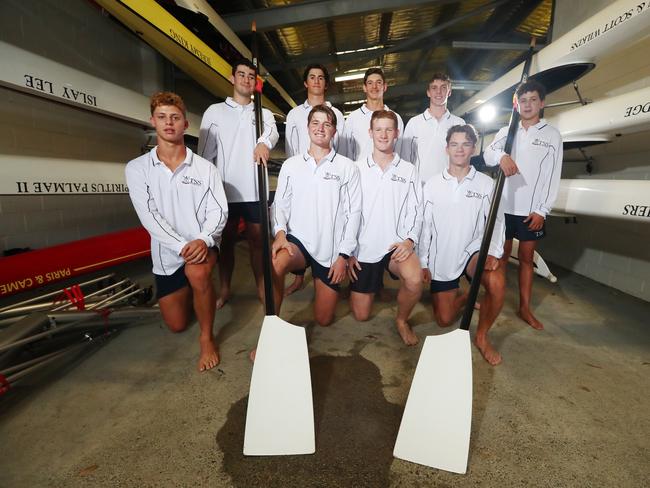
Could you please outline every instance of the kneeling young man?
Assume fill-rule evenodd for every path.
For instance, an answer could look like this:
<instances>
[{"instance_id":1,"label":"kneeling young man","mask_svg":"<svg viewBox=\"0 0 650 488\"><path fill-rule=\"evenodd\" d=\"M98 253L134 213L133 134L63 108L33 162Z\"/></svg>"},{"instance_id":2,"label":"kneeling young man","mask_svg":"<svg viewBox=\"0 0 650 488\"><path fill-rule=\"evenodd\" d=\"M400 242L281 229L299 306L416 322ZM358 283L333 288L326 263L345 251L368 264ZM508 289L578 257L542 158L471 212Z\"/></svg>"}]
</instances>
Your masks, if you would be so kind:
<instances>
[{"instance_id":1,"label":"kneeling young man","mask_svg":"<svg viewBox=\"0 0 650 488\"><path fill-rule=\"evenodd\" d=\"M220 362L212 332L215 310L215 294L211 274L217 259L214 247L218 246L227 218L227 203L222 183L214 165L194 153L184 145L184 133L188 126L185 105L179 96L170 92L159 92L151 97L151 123L156 131L158 145L149 152L129 162L125 171L130 198L143 226L151 235L151 251L158 301L163 319L172 332L180 332L186 329L190 320L192 305L200 326L200 356L198 367L200 371L211 369Z\"/></svg>"},{"instance_id":2,"label":"kneeling young man","mask_svg":"<svg viewBox=\"0 0 650 488\"><path fill-rule=\"evenodd\" d=\"M361 198L358 169L351 160L335 152L331 146L336 130L337 119L333 111L327 105L321 104L314 107L309 114L307 123L311 146L307 152L287 159L281 167L272 212L275 239L272 246L275 300L278 314L284 294L284 283L286 274L311 267L315 291L314 316L318 325L327 326L332 322L338 297L339 284L345 277L350 255L356 247L361 209Z\"/></svg>"},{"instance_id":3,"label":"kneeling young man","mask_svg":"<svg viewBox=\"0 0 650 488\"><path fill-rule=\"evenodd\" d=\"M470 159L475 150L477 134L471 125L456 125L449 129L446 140L449 165L442 173L434 176L424 185L424 217L419 251L424 281L430 283L434 316L439 325L445 327L454 322L467 299L467 293L459 294L460 278L464 275L470 282L475 273L478 256L493 193L493 180L470 166ZM485 289L485 295L480 304L479 323L474 343L489 364L496 365L501 362L501 356L488 341L487 334L503 305L505 292L505 278L498 259L503 255L504 233L503 214L499 211L481 282Z\"/></svg>"},{"instance_id":4,"label":"kneeling young man","mask_svg":"<svg viewBox=\"0 0 650 488\"><path fill-rule=\"evenodd\" d=\"M406 321L420 297L422 288L420 264L414 249L417 244L422 221L422 187L416 169L410 162L403 160L393 150L399 134L397 114L386 110L378 110L372 113L369 132L373 145L372 153L356 163L359 168L363 199L361 225L356 256L350 258L349 274L351 282L350 304L354 317L362 322L369 318L374 296L381 288L384 270L388 271L392 278L401 280L397 297L398 307L396 322L397 329L405 345L415 345L419 340Z\"/></svg>"}]
</instances>

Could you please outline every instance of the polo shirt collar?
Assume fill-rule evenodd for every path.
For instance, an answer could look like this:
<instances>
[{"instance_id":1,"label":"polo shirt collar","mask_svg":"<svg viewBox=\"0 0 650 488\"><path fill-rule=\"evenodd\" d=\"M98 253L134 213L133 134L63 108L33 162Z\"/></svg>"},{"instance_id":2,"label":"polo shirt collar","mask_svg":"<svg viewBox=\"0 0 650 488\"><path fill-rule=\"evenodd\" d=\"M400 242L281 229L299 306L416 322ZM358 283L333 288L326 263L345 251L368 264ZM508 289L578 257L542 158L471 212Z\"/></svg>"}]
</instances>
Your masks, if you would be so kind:
<instances>
[{"instance_id":1,"label":"polo shirt collar","mask_svg":"<svg viewBox=\"0 0 650 488\"><path fill-rule=\"evenodd\" d=\"M538 123L531 126L538 130L540 130L547 125L547 123L545 119L543 118L542 117ZM519 129L523 129L522 121L520 120L518 124L519 125Z\"/></svg>"},{"instance_id":2,"label":"polo shirt collar","mask_svg":"<svg viewBox=\"0 0 650 488\"><path fill-rule=\"evenodd\" d=\"M392 160L388 167L389 168L393 166L396 167L400 164L401 160L402 162L401 158L397 152L395 152ZM367 156L367 160L366 162L368 166L368 167L379 166L374 160L372 156L372 152Z\"/></svg>"},{"instance_id":3,"label":"polo shirt collar","mask_svg":"<svg viewBox=\"0 0 650 488\"><path fill-rule=\"evenodd\" d=\"M336 156L337 154L335 150L331 148L331 151L325 156L324 160L327 160L327 162L332 162ZM309 154L309 152L308 151L303 154L303 158L305 162L306 161L313 160L315 163L315 158Z\"/></svg>"},{"instance_id":4,"label":"polo shirt collar","mask_svg":"<svg viewBox=\"0 0 650 488\"><path fill-rule=\"evenodd\" d=\"M469 180L473 180L476 174L476 170L474 166L470 165L469 173L462 179L460 183L467 179ZM454 176L449 173L448 168L447 166L443 171L442 175L445 180L449 180L456 179Z\"/></svg>"},{"instance_id":5,"label":"polo shirt collar","mask_svg":"<svg viewBox=\"0 0 650 488\"><path fill-rule=\"evenodd\" d=\"M252 102L245 105L241 105L235 101L232 97L227 97L225 101L225 104L230 107L233 108L241 110L252 110L254 105Z\"/></svg>"},{"instance_id":6,"label":"polo shirt collar","mask_svg":"<svg viewBox=\"0 0 650 488\"><path fill-rule=\"evenodd\" d=\"M423 115L424 119L427 120L434 118L432 114L430 112L428 107L424 112ZM451 116L451 112L447 109L443 115L441 119L442 120L448 120Z\"/></svg>"},{"instance_id":7,"label":"polo shirt collar","mask_svg":"<svg viewBox=\"0 0 650 488\"><path fill-rule=\"evenodd\" d=\"M164 164L157 155L157 150L158 146L151 149L150 154L151 160L153 165L155 166L159 165ZM186 147L186 156L184 161L179 167L186 165L191 166L193 159L193 153L190 148Z\"/></svg>"}]
</instances>

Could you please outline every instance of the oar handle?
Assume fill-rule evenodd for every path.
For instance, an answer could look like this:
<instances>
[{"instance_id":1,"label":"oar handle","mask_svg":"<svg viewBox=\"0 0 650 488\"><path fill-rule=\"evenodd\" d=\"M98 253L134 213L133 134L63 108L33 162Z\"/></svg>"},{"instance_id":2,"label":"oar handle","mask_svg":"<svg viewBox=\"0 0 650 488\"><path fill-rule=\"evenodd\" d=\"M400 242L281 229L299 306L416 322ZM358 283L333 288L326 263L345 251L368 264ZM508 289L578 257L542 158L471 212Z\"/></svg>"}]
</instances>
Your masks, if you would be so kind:
<instances>
[{"instance_id":1,"label":"oar handle","mask_svg":"<svg viewBox=\"0 0 650 488\"><path fill-rule=\"evenodd\" d=\"M460 328L464 330L469 330L486 260L495 225L506 176L499 167L498 175L493 193L489 212L478 256L475 272L471 284L470 289L461 322ZM512 148L519 123L519 114L513 94L513 104L504 151L507 154L511 154ZM525 60L520 83L527 81L534 52L535 44L535 38L533 37Z\"/></svg>"},{"instance_id":2,"label":"oar handle","mask_svg":"<svg viewBox=\"0 0 650 488\"><path fill-rule=\"evenodd\" d=\"M266 167L262 164L258 164L257 169L259 201L259 209L261 218L263 266L265 298L265 312L266 316L275 315L275 311L271 265L271 245L270 238L271 232L269 218L267 179ZM262 92L262 82L256 80L254 96L254 110L256 134L256 141L263 135ZM258 43L255 20L252 24L252 42L251 46L252 62L256 69L258 77L260 71Z\"/></svg>"}]
</instances>

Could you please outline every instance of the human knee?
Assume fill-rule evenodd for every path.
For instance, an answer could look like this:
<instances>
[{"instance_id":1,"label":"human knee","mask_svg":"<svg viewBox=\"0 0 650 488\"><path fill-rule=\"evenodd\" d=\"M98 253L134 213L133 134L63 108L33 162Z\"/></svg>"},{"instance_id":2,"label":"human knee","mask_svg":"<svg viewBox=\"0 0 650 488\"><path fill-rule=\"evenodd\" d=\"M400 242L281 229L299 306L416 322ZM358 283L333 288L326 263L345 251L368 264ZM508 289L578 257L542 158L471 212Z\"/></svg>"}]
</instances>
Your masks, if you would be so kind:
<instances>
[{"instance_id":1,"label":"human knee","mask_svg":"<svg viewBox=\"0 0 650 488\"><path fill-rule=\"evenodd\" d=\"M408 276L403 280L402 285L405 289L412 293L422 293L423 283L420 275Z\"/></svg>"},{"instance_id":2,"label":"human knee","mask_svg":"<svg viewBox=\"0 0 650 488\"><path fill-rule=\"evenodd\" d=\"M357 321L363 322L368 320L370 316L370 310L363 307L353 305L351 308L352 309L352 313L354 317Z\"/></svg>"},{"instance_id":3,"label":"human knee","mask_svg":"<svg viewBox=\"0 0 650 488\"><path fill-rule=\"evenodd\" d=\"M200 286L208 283L210 279L212 270L212 266L208 264L197 264L193 265L185 265L185 275L192 285L193 289L196 286Z\"/></svg>"},{"instance_id":4,"label":"human knee","mask_svg":"<svg viewBox=\"0 0 650 488\"><path fill-rule=\"evenodd\" d=\"M174 333L180 333L186 330L189 324L187 318L182 318L176 319L171 320L166 318L165 322L169 330Z\"/></svg>"},{"instance_id":5,"label":"human knee","mask_svg":"<svg viewBox=\"0 0 650 488\"><path fill-rule=\"evenodd\" d=\"M447 327L451 325L454 321L454 317L451 313L445 312L439 312L435 314L436 321L440 327Z\"/></svg>"},{"instance_id":6,"label":"human knee","mask_svg":"<svg viewBox=\"0 0 650 488\"><path fill-rule=\"evenodd\" d=\"M330 326L334 319L334 313L332 312L318 312L316 313L315 314L315 320L318 325L322 327L325 327Z\"/></svg>"}]
</instances>

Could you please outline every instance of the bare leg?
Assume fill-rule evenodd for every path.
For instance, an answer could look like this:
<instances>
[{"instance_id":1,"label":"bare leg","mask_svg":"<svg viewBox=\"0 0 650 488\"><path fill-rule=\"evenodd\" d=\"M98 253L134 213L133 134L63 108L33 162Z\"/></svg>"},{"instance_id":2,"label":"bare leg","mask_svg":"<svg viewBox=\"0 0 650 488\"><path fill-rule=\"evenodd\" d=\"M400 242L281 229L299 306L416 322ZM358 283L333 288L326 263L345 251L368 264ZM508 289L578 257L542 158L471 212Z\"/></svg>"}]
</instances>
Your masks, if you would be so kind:
<instances>
[{"instance_id":1,"label":"bare leg","mask_svg":"<svg viewBox=\"0 0 650 488\"><path fill-rule=\"evenodd\" d=\"M250 262L256 282L258 297L261 303L264 303L264 291L263 268L263 244L261 224L251 223L246 223L246 236L249 246Z\"/></svg>"},{"instance_id":2,"label":"bare leg","mask_svg":"<svg viewBox=\"0 0 650 488\"><path fill-rule=\"evenodd\" d=\"M231 283L235 260L234 253L234 247L237 239L238 219L229 219L224 229L220 249L219 266L220 287L219 296L216 302L216 309L220 309L227 303L231 296Z\"/></svg>"},{"instance_id":3,"label":"bare leg","mask_svg":"<svg viewBox=\"0 0 650 488\"><path fill-rule=\"evenodd\" d=\"M461 309L467 300L467 293L459 293L459 289L455 289L445 291L432 293L432 303L434 316L437 322L440 327L447 327L454 323L457 319Z\"/></svg>"},{"instance_id":4,"label":"bare leg","mask_svg":"<svg viewBox=\"0 0 650 488\"><path fill-rule=\"evenodd\" d=\"M184 331L188 326L191 312L192 298L190 286L186 286L160 298L158 302L163 320L171 331L176 333Z\"/></svg>"},{"instance_id":5,"label":"bare leg","mask_svg":"<svg viewBox=\"0 0 650 488\"><path fill-rule=\"evenodd\" d=\"M201 351L198 366L199 371L204 371L212 368L219 364L219 357L213 335L213 325L216 307L215 298L215 292L211 277L212 270L216 262L216 257L214 252L210 250L206 262L199 264L186 264L185 269L185 273L192 289L193 303L195 312L200 328L200 347Z\"/></svg>"},{"instance_id":6,"label":"bare leg","mask_svg":"<svg viewBox=\"0 0 650 488\"><path fill-rule=\"evenodd\" d=\"M358 321L366 321L369 319L375 294L373 293L364 293L352 291L350 293L350 307L354 317Z\"/></svg>"},{"instance_id":7,"label":"bare leg","mask_svg":"<svg viewBox=\"0 0 650 488\"><path fill-rule=\"evenodd\" d=\"M398 332L404 343L408 346L416 345L418 342L418 338L407 321L410 314L420 298L422 290L421 268L418 258L414 252L404 261L399 263L392 259L389 264L389 269L392 273L400 278L400 287L397 296L398 310L396 320L396 325Z\"/></svg>"},{"instance_id":8,"label":"bare leg","mask_svg":"<svg viewBox=\"0 0 650 488\"><path fill-rule=\"evenodd\" d=\"M534 266L533 261L536 241L520 241L518 254L519 262L519 281L520 303L518 312L518 316L536 330L543 330L543 325L533 314L530 309L530 303L532 292L532 286L534 274Z\"/></svg>"},{"instance_id":9,"label":"bare leg","mask_svg":"<svg viewBox=\"0 0 650 488\"><path fill-rule=\"evenodd\" d=\"M499 262L499 268L493 271L485 270L482 275L481 282L485 290L485 294L482 300L479 316L479 322L475 339L475 344L487 362L493 366L501 363L502 358L499 352L495 350L489 341L487 335L490 328L493 324L502 309L505 297L505 271L502 262ZM474 276L478 256L475 256L470 262L468 266L468 275Z\"/></svg>"},{"instance_id":10,"label":"bare leg","mask_svg":"<svg viewBox=\"0 0 650 488\"><path fill-rule=\"evenodd\" d=\"M315 297L314 304L314 318L319 325L323 327L329 326L333 322L335 315L335 309L338 299L338 292L329 287L318 278L314 278Z\"/></svg>"},{"instance_id":11,"label":"bare leg","mask_svg":"<svg viewBox=\"0 0 650 488\"><path fill-rule=\"evenodd\" d=\"M304 287L304 275L295 275L295 277L293 283L285 290L284 295L285 297L290 295Z\"/></svg>"}]
</instances>

